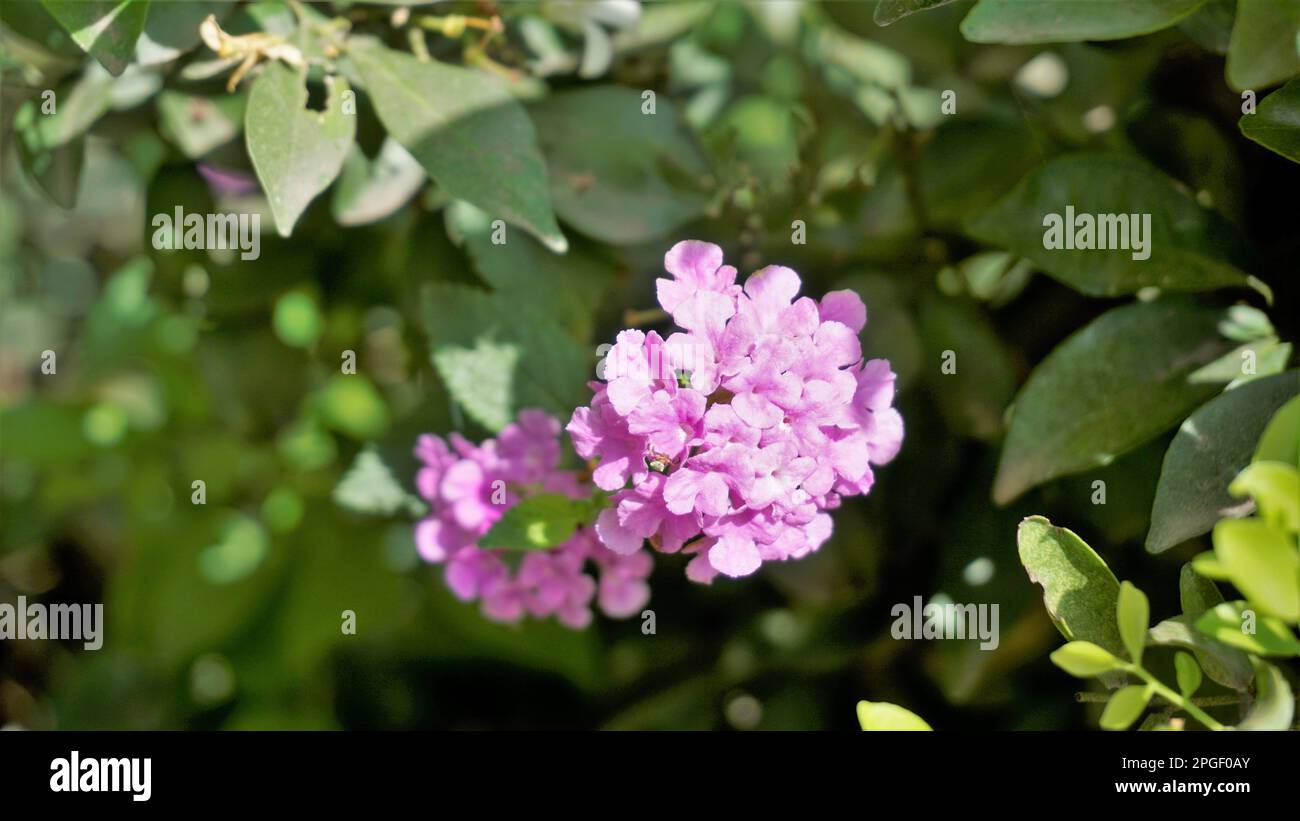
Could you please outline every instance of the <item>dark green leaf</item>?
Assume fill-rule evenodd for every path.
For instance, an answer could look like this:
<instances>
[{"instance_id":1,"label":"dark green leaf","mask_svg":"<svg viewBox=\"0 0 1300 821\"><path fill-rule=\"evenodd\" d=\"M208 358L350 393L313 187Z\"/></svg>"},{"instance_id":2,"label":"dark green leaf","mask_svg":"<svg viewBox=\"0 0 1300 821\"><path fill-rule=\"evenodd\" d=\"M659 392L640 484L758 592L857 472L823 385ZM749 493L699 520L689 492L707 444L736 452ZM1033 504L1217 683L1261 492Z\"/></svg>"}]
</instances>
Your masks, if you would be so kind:
<instances>
[{"instance_id":1,"label":"dark green leaf","mask_svg":"<svg viewBox=\"0 0 1300 821\"><path fill-rule=\"evenodd\" d=\"M1242 650L1214 639L1194 627L1195 616L1184 615L1162 621L1150 629L1147 639L1151 645L1167 647L1178 647L1193 651L1206 675L1223 686L1243 692L1249 687L1253 675L1249 657Z\"/></svg>"},{"instance_id":2,"label":"dark green leaf","mask_svg":"<svg viewBox=\"0 0 1300 821\"><path fill-rule=\"evenodd\" d=\"M565 221L592 238L615 243L636 243L659 237L702 214L707 202L698 181L708 173L708 166L673 104L662 95L656 101L654 114L643 113L641 93L616 86L596 86L556 94L529 107L552 175L551 194L556 212Z\"/></svg>"},{"instance_id":3,"label":"dark green leaf","mask_svg":"<svg viewBox=\"0 0 1300 821\"><path fill-rule=\"evenodd\" d=\"M1166 176L1135 157L1115 154L1075 154L1051 160L1023 180L1011 193L986 212L966 223L971 236L1022 255L1059 281L1091 296L1111 296L1134 293L1149 286L1174 291L1194 291L1247 284L1247 275L1239 266L1248 264L1248 252L1230 224L1217 214L1201 207ZM1074 248L1074 238L1084 239L1074 224L1086 219L1094 220L1090 243L1097 247L1106 242L1110 250ZM1057 243L1056 227L1047 221L1059 220L1061 242ZM1056 247L1046 248L1049 236Z\"/></svg>"},{"instance_id":4,"label":"dark green leaf","mask_svg":"<svg viewBox=\"0 0 1300 821\"><path fill-rule=\"evenodd\" d=\"M1246 137L1295 162L1300 162L1300 78L1296 78L1263 99L1253 113L1244 114L1239 121L1239 128Z\"/></svg>"},{"instance_id":5,"label":"dark green leaf","mask_svg":"<svg viewBox=\"0 0 1300 821\"><path fill-rule=\"evenodd\" d=\"M1193 413L1181 426L1166 452L1151 514L1151 526L1146 538L1147 552L1157 553L1208 531L1223 517L1247 515L1254 505L1228 493L1228 485L1239 472L1249 464L1260 435L1276 410L1300 391L1300 373L1295 371L1249 382L1216 397Z\"/></svg>"},{"instance_id":6,"label":"dark green leaf","mask_svg":"<svg viewBox=\"0 0 1300 821\"><path fill-rule=\"evenodd\" d=\"M418 160L432 179L454 197L465 199L493 216L523 227L556 252L563 252L568 246L554 219L545 162L537 145L536 133L528 115L500 81L482 72L435 61L422 62L411 55L391 50L370 37L351 39L348 52L358 69L384 128Z\"/></svg>"},{"instance_id":7,"label":"dark green leaf","mask_svg":"<svg viewBox=\"0 0 1300 821\"><path fill-rule=\"evenodd\" d=\"M1173 298L1113 308L1061 343L1036 368L1015 401L993 493L996 502L1006 504L1026 490L1055 477L1104 465L1173 425L1193 407L1214 393L1214 387L1190 384L1186 377L1199 366L1215 358L1229 346L1215 331L1220 312Z\"/></svg>"},{"instance_id":8,"label":"dark green leaf","mask_svg":"<svg viewBox=\"0 0 1300 821\"><path fill-rule=\"evenodd\" d=\"M927 296L921 307L920 322L922 337L926 342L924 375L938 405L954 431L982 439L995 439L1002 433L1003 413L1015 390L1016 378L1013 365L1002 341L979 310L968 301ZM947 374L942 367L946 351L955 355L955 372Z\"/></svg>"},{"instance_id":9,"label":"dark green leaf","mask_svg":"<svg viewBox=\"0 0 1300 821\"><path fill-rule=\"evenodd\" d=\"M1227 60L1227 78L1230 85L1238 91L1261 89L1287 79L1300 72L1300 55L1297 50L1296 40L1300 25L1300 4L1290 0L1238 0L1235 24L1232 31Z\"/></svg>"},{"instance_id":10,"label":"dark green leaf","mask_svg":"<svg viewBox=\"0 0 1300 821\"><path fill-rule=\"evenodd\" d=\"M167 90L159 95L157 105L162 131L189 158L198 159L237 136L243 127L247 97L243 94L228 94L212 97L186 94L182 92Z\"/></svg>"},{"instance_id":11,"label":"dark green leaf","mask_svg":"<svg viewBox=\"0 0 1300 821\"><path fill-rule=\"evenodd\" d=\"M1051 0L1047 2L1026 2L1022 0L981 0L961 23L961 31L970 41L982 43L1033 43L1123 39L1149 33L1174 25L1200 7L1206 0Z\"/></svg>"}]
</instances>

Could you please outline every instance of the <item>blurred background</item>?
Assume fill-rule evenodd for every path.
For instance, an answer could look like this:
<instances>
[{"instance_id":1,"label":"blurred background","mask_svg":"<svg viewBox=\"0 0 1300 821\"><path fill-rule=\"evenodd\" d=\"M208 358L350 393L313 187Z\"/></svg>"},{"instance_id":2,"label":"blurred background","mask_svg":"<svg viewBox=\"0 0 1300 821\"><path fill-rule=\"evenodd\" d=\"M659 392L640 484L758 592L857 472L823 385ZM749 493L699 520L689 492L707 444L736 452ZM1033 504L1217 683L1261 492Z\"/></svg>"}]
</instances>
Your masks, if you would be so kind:
<instances>
[{"instance_id":1,"label":"blurred background","mask_svg":"<svg viewBox=\"0 0 1300 821\"><path fill-rule=\"evenodd\" d=\"M564 3L443 3L410 11L502 16L506 30L485 54L530 108L555 186L572 192L586 160L609 170L605 200L560 212L572 250L561 258L526 240L507 269L476 256L475 216L397 159L384 166L384 134L365 95L358 95L358 145L340 180L309 207L289 240L276 236L241 137L245 86L228 95L197 35L197 21L212 10L229 32L294 32L294 11L282 3L189 3L177 41L140 41L136 64L116 78L96 69L36 1L8 0L0 8L3 37L3 182L0 217L0 601L105 602L105 647L89 653L74 642L0 642L0 725L31 728L539 728L854 729L857 699L899 702L942 729L1068 729L1095 726L1072 681L1046 659L1060 640L1016 557L1016 523L1033 512L1072 528L1152 597L1153 611L1177 609L1177 568L1207 540L1151 557L1141 550L1167 435L1091 473L1052 482L1002 509L989 500L1007 406L1030 369L1064 337L1120 301L1085 297L1005 254L964 264L983 249L961 230L1045 159L1074 150L1109 149L1144 157L1234 224L1260 256L1256 273L1274 288L1272 318L1282 339L1296 338L1297 167L1239 134L1240 96L1226 85L1220 30L1187 25L1116 43L1013 46L969 44L957 29L969 1L877 26L872 2ZM361 514L336 487L369 443L409 489L415 470L410 450L420 432L488 434L456 408L432 366L420 288L439 280L504 290L550 313L591 354L651 307L665 249L686 237L719 242L744 275L768 262L795 266L810 294L851 286L869 305L864 350L894 363L907 434L900 457L878 472L875 489L836 512L834 538L812 557L706 587L687 582L679 558L661 557L651 581L657 632L601 617L580 633L549 621L500 626L454 598L414 550L410 517ZM154 249L150 215L254 210L264 214L260 259L241 262L235 252ZM894 641L889 609L914 597L1000 605L1001 643ZM60 147L34 159L23 147L21 110L49 86L84 120ZM403 3L336 3L312 8L384 32ZM633 107L607 104L652 89L668 125L648 133ZM429 35L435 57L465 59L460 41ZM955 348L969 366L940 379L940 354ZM357 377L339 377L340 355L357 352ZM1090 503L1092 480L1107 481L1108 504ZM357 635L340 632L340 611L356 611ZM955 90L956 114L937 110L941 91ZM807 244L791 244L792 221L805 221ZM42 352L57 353L57 374L41 373ZM191 503L193 480L206 482L206 504Z\"/></svg>"}]
</instances>

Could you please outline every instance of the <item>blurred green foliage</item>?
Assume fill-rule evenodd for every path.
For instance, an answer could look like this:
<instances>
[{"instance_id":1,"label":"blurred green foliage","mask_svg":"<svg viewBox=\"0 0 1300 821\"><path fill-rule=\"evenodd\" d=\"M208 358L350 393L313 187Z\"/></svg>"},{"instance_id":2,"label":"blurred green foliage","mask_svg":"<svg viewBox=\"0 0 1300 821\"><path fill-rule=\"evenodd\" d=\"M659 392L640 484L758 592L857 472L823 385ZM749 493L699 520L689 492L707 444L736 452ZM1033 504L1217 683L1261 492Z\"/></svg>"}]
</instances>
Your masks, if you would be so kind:
<instances>
[{"instance_id":1,"label":"blurred green foliage","mask_svg":"<svg viewBox=\"0 0 1300 821\"><path fill-rule=\"evenodd\" d=\"M1171 429L1239 376L1240 346L1255 346L1260 377L1285 372L1297 332L1297 79L1300 68L1292 0L1134 1L1103 21L1007 13L1051 1L717 2L479 3L127 1L104 37L86 40L83 16L109 4L8 0L0 8L0 600L103 601L108 622L102 651L43 641L0 643L0 722L32 727L373 727L854 728L858 700L904 704L938 728L1033 729L1094 726L1046 655L1059 641L1016 552L1017 522L1030 513L1069 523L1114 571L1150 594L1152 614L1180 613L1176 568L1210 545L1214 516L1144 552ZM649 326L663 251L684 237L718 242L744 274L772 261L798 268L811 294L850 286L869 304L864 349L897 369L908 438L871 493L836 511L834 538L813 556L742 580L695 586L669 557L652 576L655 635L632 619L574 632L553 623L493 624L454 598L413 549L412 445L421 431L485 436L522 406L539 405L562 417L583 398L603 344L628 323ZM1090 212L1154 212L1157 255L1148 263L1042 249L1040 209L1071 203ZM917 597L1000 604L1002 640L993 652L973 641L905 642L890 638L891 605ZM155 248L153 216L257 212L264 227L255 261L233 249ZM199 37L209 13L227 36L268 36L297 49L302 66L265 54L233 90L226 84L246 52L219 58ZM344 610L356 614L355 636L340 629ZM510 240L492 244L498 218Z\"/></svg>"}]
</instances>

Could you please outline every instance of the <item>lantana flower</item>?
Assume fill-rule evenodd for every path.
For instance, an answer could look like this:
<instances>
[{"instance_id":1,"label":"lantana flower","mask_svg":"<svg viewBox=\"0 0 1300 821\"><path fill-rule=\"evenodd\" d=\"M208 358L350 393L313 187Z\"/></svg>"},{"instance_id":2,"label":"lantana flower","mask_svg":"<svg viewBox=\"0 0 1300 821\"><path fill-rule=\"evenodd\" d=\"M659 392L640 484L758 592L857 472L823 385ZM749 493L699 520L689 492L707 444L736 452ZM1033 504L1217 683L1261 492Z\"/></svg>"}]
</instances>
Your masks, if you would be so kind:
<instances>
[{"instance_id":1,"label":"lantana flower","mask_svg":"<svg viewBox=\"0 0 1300 821\"><path fill-rule=\"evenodd\" d=\"M801 280L793 269L772 265L754 273L741 287L718 246L696 240L677 243L664 258L669 277L657 280L658 301L680 330L667 336L633 329L621 331L603 363L603 381L592 382L593 399L574 412L566 428L580 457L597 460L592 481L612 495L612 505L601 512L594 527L600 543L617 556L639 556L646 540L659 552L691 554L686 573L694 581L708 583L719 573L733 578L752 574L766 561L798 558L816 550L832 533L831 511L847 496L869 493L874 481L872 466L889 462L902 446L903 420L893 405L895 376L886 359L864 360L858 337L867 320L866 307L854 291L833 291L818 301L799 295Z\"/></svg>"},{"instance_id":2,"label":"lantana flower","mask_svg":"<svg viewBox=\"0 0 1300 821\"><path fill-rule=\"evenodd\" d=\"M581 480L576 471L560 470L560 423L541 410L524 410L498 436L476 445L454 432L446 440L434 435L421 435L414 452L423 464L416 477L416 490L431 506L429 515L416 524L415 539L420 556L428 562L444 564L446 582L458 599L480 602L484 615L496 621L514 622L526 616L555 617L566 626L581 629L591 622L593 600L605 614L619 619L639 612L649 599L648 577L653 564L646 550L610 551L589 528L580 527L571 538L552 549L526 552L513 570L503 550L479 548L478 542L503 515L523 499L540 492L561 493L580 500L590 496L590 485Z\"/></svg>"}]
</instances>

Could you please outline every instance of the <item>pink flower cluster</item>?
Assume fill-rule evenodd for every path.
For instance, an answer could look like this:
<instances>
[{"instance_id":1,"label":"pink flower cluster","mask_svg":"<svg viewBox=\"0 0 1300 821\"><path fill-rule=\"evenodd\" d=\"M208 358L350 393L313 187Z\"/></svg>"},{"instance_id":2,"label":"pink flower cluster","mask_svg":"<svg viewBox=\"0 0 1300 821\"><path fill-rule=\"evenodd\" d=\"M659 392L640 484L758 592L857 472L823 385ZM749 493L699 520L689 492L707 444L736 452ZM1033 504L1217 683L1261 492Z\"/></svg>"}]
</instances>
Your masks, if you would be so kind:
<instances>
[{"instance_id":1,"label":"pink flower cluster","mask_svg":"<svg viewBox=\"0 0 1300 821\"><path fill-rule=\"evenodd\" d=\"M590 383L595 393L589 407L576 409L567 427L579 456L600 460L592 478L601 489L614 492L613 506L601 512L594 527L602 544L619 556L638 556L646 539L660 552L693 554L685 572L693 581L708 583L719 573L736 578L753 573L765 561L797 558L817 549L832 533L831 511L845 496L868 493L874 481L871 465L889 462L902 446L903 422L893 403L895 377L886 359L863 360L858 335L866 323L866 307L853 291L830 292L819 302L798 295L802 281L793 269L773 265L752 274L741 288L718 246L696 241L675 244L664 259L672 279L658 279L658 301L682 330L664 339L654 331L624 330L604 359L602 381Z\"/></svg>"},{"instance_id":2,"label":"pink flower cluster","mask_svg":"<svg viewBox=\"0 0 1300 821\"><path fill-rule=\"evenodd\" d=\"M494 439L475 445L454 432L446 441L434 435L420 436L415 452L423 464L416 477L417 491L431 506L430 514L416 525L415 538L420 555L429 562L445 564L445 581L461 600L480 600L483 614L497 621L517 621L526 614L536 617L554 616L570 628L583 628L590 622L593 597L606 615L623 618L639 612L649 599L648 577L653 563L647 551L612 552L599 543L589 528L579 528L571 539L549 550L526 552L514 571L505 560L505 551L478 548L477 543L508 510L522 499L539 492L563 493L577 499L587 498L591 492L574 471L560 471L559 422L540 410L525 410ZM599 573L599 582L584 571L589 559Z\"/></svg>"}]
</instances>

